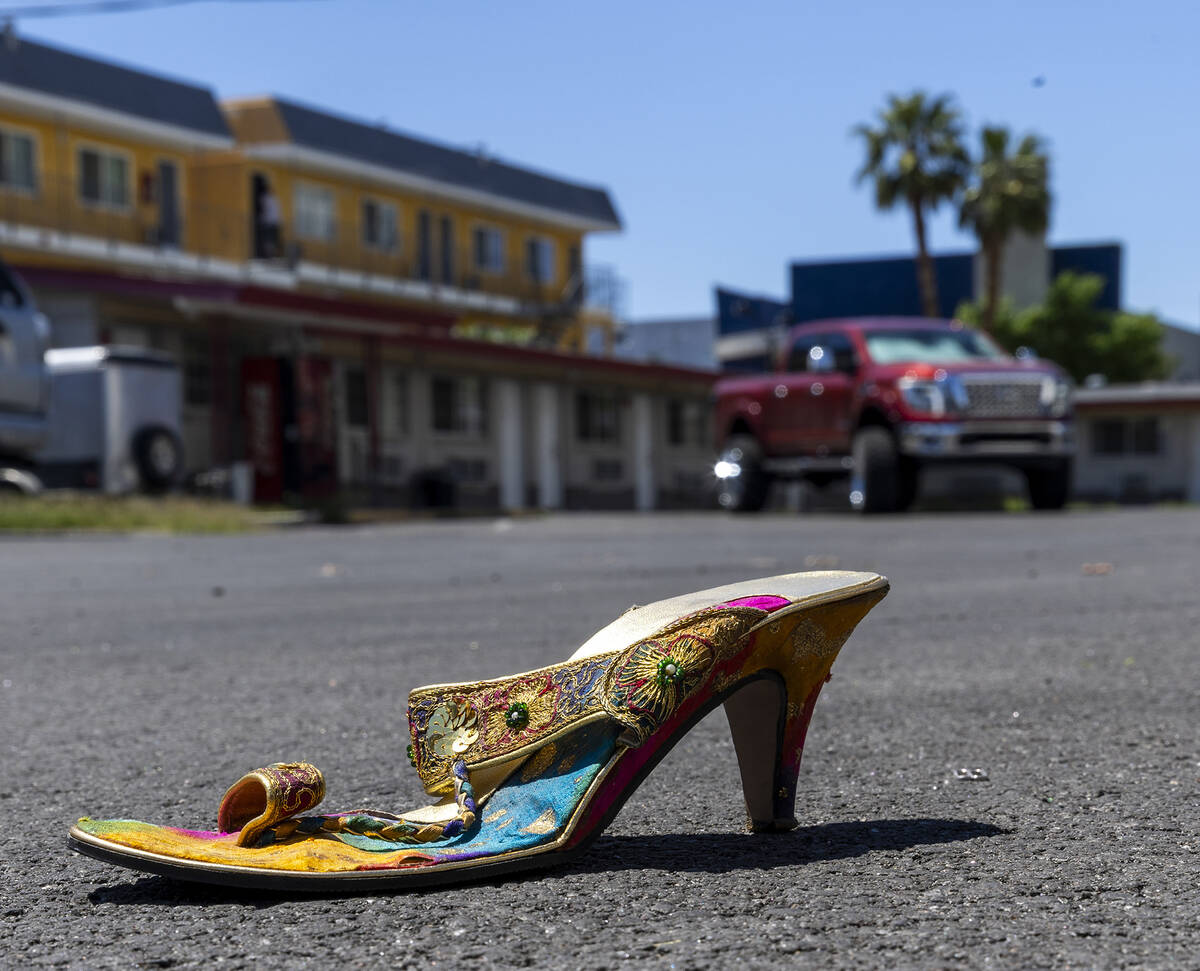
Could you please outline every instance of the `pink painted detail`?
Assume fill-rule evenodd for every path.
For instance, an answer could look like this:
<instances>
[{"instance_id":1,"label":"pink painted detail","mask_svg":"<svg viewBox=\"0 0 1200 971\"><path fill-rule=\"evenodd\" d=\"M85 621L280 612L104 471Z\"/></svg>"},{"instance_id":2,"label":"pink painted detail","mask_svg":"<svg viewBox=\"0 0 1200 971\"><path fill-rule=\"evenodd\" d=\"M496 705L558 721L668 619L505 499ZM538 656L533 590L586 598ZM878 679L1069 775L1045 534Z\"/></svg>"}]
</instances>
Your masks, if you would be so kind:
<instances>
[{"instance_id":1,"label":"pink painted detail","mask_svg":"<svg viewBox=\"0 0 1200 971\"><path fill-rule=\"evenodd\" d=\"M798 716L789 719L786 723L781 756L788 778L794 780L798 774L801 759L808 729L818 697L827 679L818 682L810 691Z\"/></svg>"},{"instance_id":2,"label":"pink painted detail","mask_svg":"<svg viewBox=\"0 0 1200 971\"><path fill-rule=\"evenodd\" d=\"M619 799L645 764L652 759L656 751L670 740L678 727L692 717L707 695L707 689L701 689L690 698L642 745L625 751L617 765L602 783L568 843L567 848L574 847L586 840L594 825L605 816L609 808ZM752 633L743 643L738 653L717 666L710 678L739 670L755 648L757 635ZM778 600L783 598L749 598Z\"/></svg>"},{"instance_id":3,"label":"pink painted detail","mask_svg":"<svg viewBox=\"0 0 1200 971\"><path fill-rule=\"evenodd\" d=\"M763 595L732 600L720 605L729 607L738 606L749 607L766 611L772 612L792 603L785 598L771 595Z\"/></svg>"}]
</instances>

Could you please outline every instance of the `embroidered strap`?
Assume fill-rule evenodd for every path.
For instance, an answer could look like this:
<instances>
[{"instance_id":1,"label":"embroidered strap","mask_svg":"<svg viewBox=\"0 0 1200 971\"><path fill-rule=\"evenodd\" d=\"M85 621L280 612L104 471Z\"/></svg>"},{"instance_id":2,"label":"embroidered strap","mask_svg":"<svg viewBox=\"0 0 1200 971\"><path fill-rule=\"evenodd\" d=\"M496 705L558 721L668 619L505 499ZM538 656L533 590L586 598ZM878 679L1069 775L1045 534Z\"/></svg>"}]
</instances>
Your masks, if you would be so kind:
<instances>
[{"instance_id":1,"label":"embroidered strap","mask_svg":"<svg viewBox=\"0 0 1200 971\"><path fill-rule=\"evenodd\" d=\"M406 844L433 842L458 836L475 825L476 807L474 791L469 781L466 764L459 759L452 767L457 807L456 815L447 822L420 824L391 814L368 810L350 813L287 819L266 830L258 839L255 846L266 846L296 834L315 835L319 833L360 835Z\"/></svg>"},{"instance_id":2,"label":"embroidered strap","mask_svg":"<svg viewBox=\"0 0 1200 971\"><path fill-rule=\"evenodd\" d=\"M295 814L312 809L325 797L324 777L314 765L302 763L276 763L245 775L226 791L218 809L218 829L224 833L238 832L238 846L252 846L267 828Z\"/></svg>"},{"instance_id":3,"label":"embroidered strap","mask_svg":"<svg viewBox=\"0 0 1200 971\"><path fill-rule=\"evenodd\" d=\"M427 792L446 792L451 781L451 766L461 758L473 767L513 754L531 743L537 743L560 729L603 716L597 689L616 654L612 654L576 662L567 662L512 677L483 682L444 685L414 690L410 695L408 713L412 744L408 752Z\"/></svg>"},{"instance_id":4,"label":"embroidered strap","mask_svg":"<svg viewBox=\"0 0 1200 971\"><path fill-rule=\"evenodd\" d=\"M769 612L757 605L733 604L708 608L675 621L656 634L621 651L571 661L502 679L439 685L414 690L410 695L408 713L412 743L408 753L428 793L447 792L452 780L451 768L458 759L475 768L518 758L555 737L591 721L610 717L626 729L622 739L627 745L640 745L706 680L718 660L731 654L743 636Z\"/></svg>"}]
</instances>

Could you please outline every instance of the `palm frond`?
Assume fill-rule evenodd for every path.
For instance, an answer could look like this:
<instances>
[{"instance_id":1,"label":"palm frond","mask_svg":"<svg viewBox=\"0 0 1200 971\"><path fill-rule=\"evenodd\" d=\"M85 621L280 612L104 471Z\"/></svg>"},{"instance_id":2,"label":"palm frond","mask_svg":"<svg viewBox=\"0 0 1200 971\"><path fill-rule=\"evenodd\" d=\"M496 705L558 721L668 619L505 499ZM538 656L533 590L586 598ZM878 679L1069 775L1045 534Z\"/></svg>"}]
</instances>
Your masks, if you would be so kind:
<instances>
[{"instance_id":1,"label":"palm frond","mask_svg":"<svg viewBox=\"0 0 1200 971\"><path fill-rule=\"evenodd\" d=\"M951 95L943 94L932 98L921 90L906 95L890 94L877 114L878 126L858 125L852 133L864 141L864 163L855 176L857 182L874 177L876 206L882 209L892 207L901 198L921 207L933 207L955 196L962 186L969 164L969 157L963 145L961 116Z\"/></svg>"}]
</instances>

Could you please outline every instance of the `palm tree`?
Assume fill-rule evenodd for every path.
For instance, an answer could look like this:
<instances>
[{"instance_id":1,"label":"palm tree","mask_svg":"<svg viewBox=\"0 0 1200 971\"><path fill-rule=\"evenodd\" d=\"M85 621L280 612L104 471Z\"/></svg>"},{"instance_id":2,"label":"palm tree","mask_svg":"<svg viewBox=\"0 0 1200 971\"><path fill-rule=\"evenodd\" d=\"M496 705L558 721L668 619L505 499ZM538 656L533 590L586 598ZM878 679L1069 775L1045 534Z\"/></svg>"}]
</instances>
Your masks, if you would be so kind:
<instances>
[{"instance_id":1,"label":"palm tree","mask_svg":"<svg viewBox=\"0 0 1200 971\"><path fill-rule=\"evenodd\" d=\"M1032 234L1044 232L1048 224L1051 200L1048 184L1048 159L1040 139L1032 134L1025 135L1013 154L1009 153L1010 131L999 127L985 127L982 131L982 154L974 166L974 182L964 193L960 213L960 226L972 228L978 238L985 265L986 291L980 323L984 329L992 328L1000 296L1003 252L1006 242L1015 230Z\"/></svg>"},{"instance_id":2,"label":"palm tree","mask_svg":"<svg viewBox=\"0 0 1200 971\"><path fill-rule=\"evenodd\" d=\"M860 183L867 178L874 179L876 204L879 209L890 209L902 201L912 213L916 238L918 280L925 316L935 317L940 313L933 265L928 252L926 234L926 214L942 203L955 197L964 183L969 161L961 142L962 130L960 115L949 94L931 98L918 90L906 98L889 94L886 107L878 112L879 128L861 124L853 131L865 140L866 159L855 180Z\"/></svg>"}]
</instances>

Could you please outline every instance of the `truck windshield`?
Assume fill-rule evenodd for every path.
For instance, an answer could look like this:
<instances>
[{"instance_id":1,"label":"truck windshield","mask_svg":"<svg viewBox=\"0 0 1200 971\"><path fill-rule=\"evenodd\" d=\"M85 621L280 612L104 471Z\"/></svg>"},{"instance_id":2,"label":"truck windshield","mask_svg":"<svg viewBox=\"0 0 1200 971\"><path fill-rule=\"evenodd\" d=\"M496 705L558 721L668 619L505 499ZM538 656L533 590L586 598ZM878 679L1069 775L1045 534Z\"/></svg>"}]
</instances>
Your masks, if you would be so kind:
<instances>
[{"instance_id":1,"label":"truck windshield","mask_svg":"<svg viewBox=\"0 0 1200 971\"><path fill-rule=\"evenodd\" d=\"M922 329L900 330L867 331L864 336L870 358L877 364L916 363L940 364L983 360L1002 360L1009 356L985 334L974 330Z\"/></svg>"}]
</instances>

